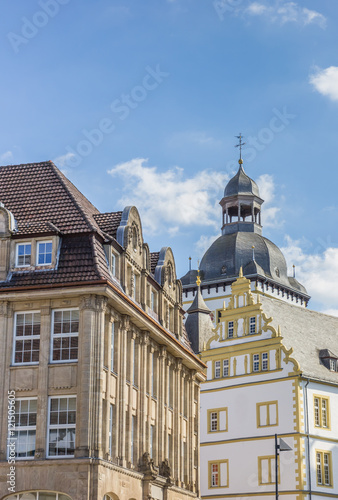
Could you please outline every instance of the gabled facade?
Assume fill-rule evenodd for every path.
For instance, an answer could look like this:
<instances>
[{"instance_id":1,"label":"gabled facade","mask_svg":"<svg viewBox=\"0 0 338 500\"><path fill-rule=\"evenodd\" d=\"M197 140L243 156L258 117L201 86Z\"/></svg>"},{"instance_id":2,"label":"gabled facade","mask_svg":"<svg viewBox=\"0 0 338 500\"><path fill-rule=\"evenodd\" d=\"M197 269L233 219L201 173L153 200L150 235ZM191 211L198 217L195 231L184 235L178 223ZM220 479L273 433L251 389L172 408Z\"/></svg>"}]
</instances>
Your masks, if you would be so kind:
<instances>
[{"instance_id":1,"label":"gabled facade","mask_svg":"<svg viewBox=\"0 0 338 500\"><path fill-rule=\"evenodd\" d=\"M122 212L100 213L51 162L0 167L0 377L1 383L0 412L0 500L87 500L186 499L199 497L199 387L203 377L204 365L193 353L183 325L182 290L176 274L174 257L170 248L165 247L152 254L143 239L141 220L136 207L126 207Z\"/></svg>"},{"instance_id":2,"label":"gabled facade","mask_svg":"<svg viewBox=\"0 0 338 500\"><path fill-rule=\"evenodd\" d=\"M338 413L338 372L323 361L323 347L329 350L338 345L338 319L291 305L284 302L262 296L255 297L251 290L250 281L240 272L239 278L234 282L229 302L221 311L218 323L201 353L201 360L207 364L207 381L203 384L201 392L201 496L207 499L220 498L224 499L275 498L275 434L291 447L291 451L281 452L279 460L279 494L283 499L338 498L338 428L336 424Z\"/></svg>"}]
</instances>

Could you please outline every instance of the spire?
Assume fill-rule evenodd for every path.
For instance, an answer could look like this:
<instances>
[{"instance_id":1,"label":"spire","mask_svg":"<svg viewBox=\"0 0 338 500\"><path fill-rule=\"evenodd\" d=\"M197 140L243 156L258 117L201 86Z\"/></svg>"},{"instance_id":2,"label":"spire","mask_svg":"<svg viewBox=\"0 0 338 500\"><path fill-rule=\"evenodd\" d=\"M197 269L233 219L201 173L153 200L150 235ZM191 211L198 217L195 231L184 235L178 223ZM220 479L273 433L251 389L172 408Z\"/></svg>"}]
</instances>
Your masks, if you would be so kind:
<instances>
[{"instance_id":1,"label":"spire","mask_svg":"<svg viewBox=\"0 0 338 500\"><path fill-rule=\"evenodd\" d=\"M241 166L243 164L242 155L242 147L247 143L243 143L242 140L243 137L240 132L239 136L235 136L238 140L239 138L239 144L235 145L235 147L238 147L240 152L240 157L238 162Z\"/></svg>"}]
</instances>

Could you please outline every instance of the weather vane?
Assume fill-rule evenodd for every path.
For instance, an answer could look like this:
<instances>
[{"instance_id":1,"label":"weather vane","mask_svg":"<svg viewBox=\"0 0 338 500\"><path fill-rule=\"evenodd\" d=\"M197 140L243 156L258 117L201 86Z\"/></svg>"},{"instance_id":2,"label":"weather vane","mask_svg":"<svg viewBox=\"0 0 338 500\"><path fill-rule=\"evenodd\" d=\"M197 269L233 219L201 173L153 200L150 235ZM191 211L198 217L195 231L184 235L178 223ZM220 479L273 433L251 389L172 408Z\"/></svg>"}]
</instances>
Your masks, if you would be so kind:
<instances>
[{"instance_id":1,"label":"weather vane","mask_svg":"<svg viewBox=\"0 0 338 500\"><path fill-rule=\"evenodd\" d=\"M240 153L240 162L242 159L242 147L247 143L242 142L243 137L240 132L239 136L235 136L238 140L239 138L239 144L235 145L235 147L239 147Z\"/></svg>"}]
</instances>

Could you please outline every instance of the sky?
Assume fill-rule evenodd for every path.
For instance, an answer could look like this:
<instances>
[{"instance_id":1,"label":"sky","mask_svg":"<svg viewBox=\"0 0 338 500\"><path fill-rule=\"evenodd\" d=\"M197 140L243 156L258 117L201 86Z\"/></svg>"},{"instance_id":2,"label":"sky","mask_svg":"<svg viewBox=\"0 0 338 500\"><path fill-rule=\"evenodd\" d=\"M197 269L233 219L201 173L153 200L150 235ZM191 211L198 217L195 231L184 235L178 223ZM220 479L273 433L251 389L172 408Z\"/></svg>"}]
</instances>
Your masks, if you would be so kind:
<instances>
[{"instance_id":1,"label":"sky","mask_svg":"<svg viewBox=\"0 0 338 500\"><path fill-rule=\"evenodd\" d=\"M309 307L338 316L338 189L337 130L338 106L338 3L332 0L311 1L253 0L80 0L18 0L4 5L0 33L0 55L2 66L0 85L0 165L52 160L102 213L122 210L127 205L136 205L141 215L144 237L152 252L169 245L174 252L178 277L186 274L190 255L193 268L214 239L221 234L221 209L219 205L226 183L237 171L238 151L235 147L240 132L244 137L243 157L245 172L259 183L262 198L263 234L283 250L291 273L294 263L297 279L304 284L312 298Z\"/></svg>"}]
</instances>

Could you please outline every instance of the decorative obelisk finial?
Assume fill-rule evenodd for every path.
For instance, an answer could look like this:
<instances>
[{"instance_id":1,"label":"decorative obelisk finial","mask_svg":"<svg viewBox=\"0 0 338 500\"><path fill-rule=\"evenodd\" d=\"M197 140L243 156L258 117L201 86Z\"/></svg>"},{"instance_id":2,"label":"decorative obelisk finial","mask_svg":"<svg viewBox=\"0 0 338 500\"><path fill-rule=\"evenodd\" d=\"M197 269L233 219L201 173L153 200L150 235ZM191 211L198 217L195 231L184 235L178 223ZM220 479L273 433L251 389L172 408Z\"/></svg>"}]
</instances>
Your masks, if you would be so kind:
<instances>
[{"instance_id":1,"label":"decorative obelisk finial","mask_svg":"<svg viewBox=\"0 0 338 500\"><path fill-rule=\"evenodd\" d=\"M243 137L240 132L239 136L235 136L238 140L239 138L239 144L235 145L235 147L239 147L240 154L240 158L238 163L241 165L243 164L242 155L242 147L247 143L242 142Z\"/></svg>"}]
</instances>

